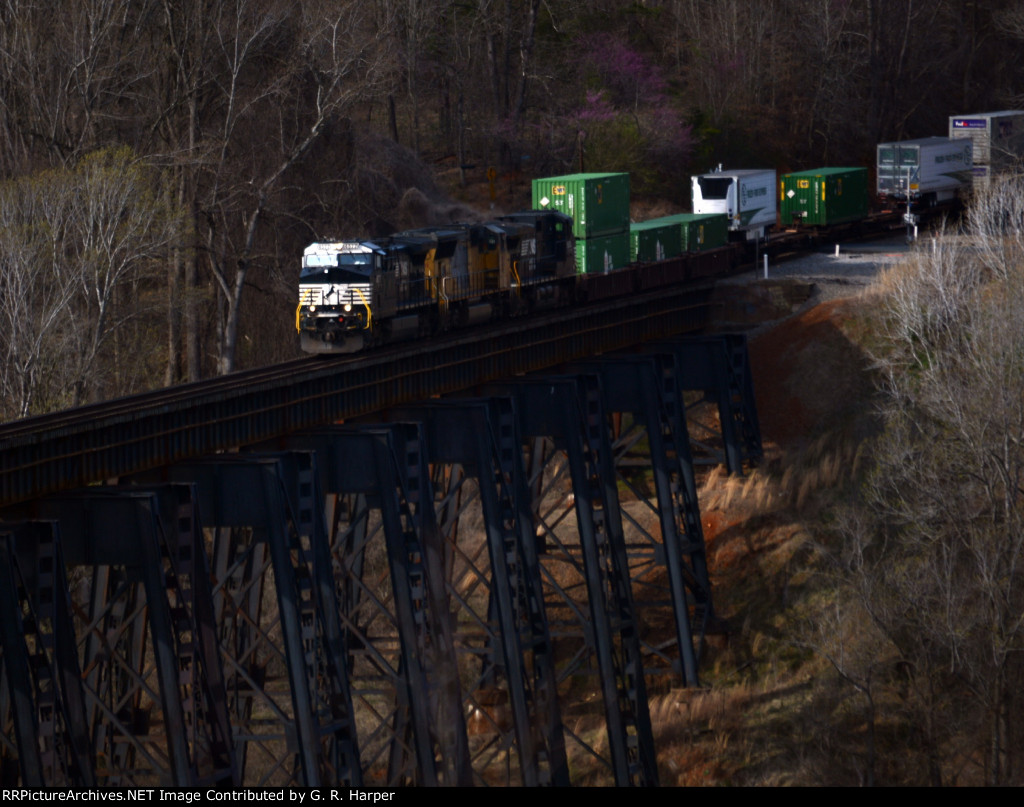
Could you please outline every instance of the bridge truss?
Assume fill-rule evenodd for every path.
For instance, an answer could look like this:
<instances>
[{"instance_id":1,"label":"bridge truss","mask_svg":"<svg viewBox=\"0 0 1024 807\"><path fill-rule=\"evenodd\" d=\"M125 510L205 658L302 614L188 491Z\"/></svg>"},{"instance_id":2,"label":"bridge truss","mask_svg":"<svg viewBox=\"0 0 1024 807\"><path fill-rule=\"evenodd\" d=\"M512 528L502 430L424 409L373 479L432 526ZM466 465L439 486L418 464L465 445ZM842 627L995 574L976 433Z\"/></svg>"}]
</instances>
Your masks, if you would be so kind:
<instances>
[{"instance_id":1,"label":"bridge truss","mask_svg":"<svg viewBox=\"0 0 1024 807\"><path fill-rule=\"evenodd\" d=\"M653 676L667 676L675 685L696 686L704 636L716 626L686 415L698 404L717 406L720 438L702 443L737 472L761 454L744 340L733 337L667 338L681 326L656 326L665 311L641 319L655 341L634 355L586 359L594 344L556 358L577 360L550 374L514 377L503 364L469 378L470 397L399 401L344 414L346 424L255 428L259 414L232 413L228 421L250 423L216 453L178 448L204 442L191 430L168 430L158 461L131 462L108 445L74 459L75 467L102 466L105 483L55 492L48 463L72 462L55 448L35 462L40 492L10 476L0 527L0 767L5 781L25 785L368 785L575 784L606 777L621 785L656 785L659 771L646 689ZM672 627L660 633L649 631L643 617L659 607L672 615ZM120 442L131 453L159 438L126 430ZM276 405L262 407L264 423L289 410ZM9 450L24 459L28 450L14 439ZM360 368L352 384L366 383Z\"/></svg>"}]
</instances>

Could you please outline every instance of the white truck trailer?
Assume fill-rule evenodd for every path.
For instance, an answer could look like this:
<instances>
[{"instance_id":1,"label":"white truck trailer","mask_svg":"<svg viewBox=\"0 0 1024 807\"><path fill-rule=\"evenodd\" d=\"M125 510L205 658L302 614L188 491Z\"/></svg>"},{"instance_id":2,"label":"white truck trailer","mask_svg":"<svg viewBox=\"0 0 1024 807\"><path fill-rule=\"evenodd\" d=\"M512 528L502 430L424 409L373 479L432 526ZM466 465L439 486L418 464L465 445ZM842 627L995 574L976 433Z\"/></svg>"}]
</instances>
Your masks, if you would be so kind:
<instances>
[{"instance_id":1,"label":"white truck trailer","mask_svg":"<svg viewBox=\"0 0 1024 807\"><path fill-rule=\"evenodd\" d=\"M955 198L960 189L970 189L973 164L973 149L970 140L931 137L878 144L877 189L880 198L904 202L929 206Z\"/></svg>"},{"instance_id":2,"label":"white truck trailer","mask_svg":"<svg viewBox=\"0 0 1024 807\"><path fill-rule=\"evenodd\" d=\"M954 139L969 139L973 145L973 173L975 187L984 186L991 175L1014 169L1019 169L1024 161L1024 111L1014 110L953 116L949 117L949 138Z\"/></svg>"},{"instance_id":3,"label":"white truck trailer","mask_svg":"<svg viewBox=\"0 0 1024 807\"><path fill-rule=\"evenodd\" d=\"M775 171L766 169L719 170L692 177L692 205L694 214L727 214L730 232L741 234L747 240L753 241L765 237L769 229L777 223L777 184Z\"/></svg>"}]
</instances>

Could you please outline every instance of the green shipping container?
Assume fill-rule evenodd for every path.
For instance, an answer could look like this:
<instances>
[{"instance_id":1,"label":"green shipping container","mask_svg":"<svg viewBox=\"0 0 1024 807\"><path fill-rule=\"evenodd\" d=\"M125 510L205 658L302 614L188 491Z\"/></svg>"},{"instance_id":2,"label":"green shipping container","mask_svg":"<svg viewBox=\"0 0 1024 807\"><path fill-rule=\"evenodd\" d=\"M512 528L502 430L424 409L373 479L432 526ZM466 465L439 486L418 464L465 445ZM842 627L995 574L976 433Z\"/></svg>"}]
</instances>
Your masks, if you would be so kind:
<instances>
[{"instance_id":1,"label":"green shipping container","mask_svg":"<svg viewBox=\"0 0 1024 807\"><path fill-rule=\"evenodd\" d=\"M579 240L628 231L630 190L628 173L587 173L537 179L532 182L532 208L539 210L553 209L573 217L573 233Z\"/></svg>"},{"instance_id":2,"label":"green shipping container","mask_svg":"<svg viewBox=\"0 0 1024 807\"><path fill-rule=\"evenodd\" d=\"M826 226L866 218L868 210L868 173L865 167L838 167L817 169L787 174L780 179L780 214L782 227L798 224L809 226Z\"/></svg>"},{"instance_id":3,"label":"green shipping container","mask_svg":"<svg viewBox=\"0 0 1024 807\"><path fill-rule=\"evenodd\" d=\"M675 225L680 229L681 241L681 248L683 252L700 252L723 246L728 242L728 218L726 214L717 213L709 214L688 213L664 217L646 222L648 224L662 223Z\"/></svg>"},{"instance_id":4,"label":"green shipping container","mask_svg":"<svg viewBox=\"0 0 1024 807\"><path fill-rule=\"evenodd\" d=\"M575 244L577 268L579 274L602 274L627 266L629 262L630 233L626 232L586 239L578 239Z\"/></svg>"},{"instance_id":5,"label":"green shipping container","mask_svg":"<svg viewBox=\"0 0 1024 807\"><path fill-rule=\"evenodd\" d=\"M681 232L680 228L672 223L659 223L655 221L630 224L630 262L654 262L678 256L682 253Z\"/></svg>"}]
</instances>

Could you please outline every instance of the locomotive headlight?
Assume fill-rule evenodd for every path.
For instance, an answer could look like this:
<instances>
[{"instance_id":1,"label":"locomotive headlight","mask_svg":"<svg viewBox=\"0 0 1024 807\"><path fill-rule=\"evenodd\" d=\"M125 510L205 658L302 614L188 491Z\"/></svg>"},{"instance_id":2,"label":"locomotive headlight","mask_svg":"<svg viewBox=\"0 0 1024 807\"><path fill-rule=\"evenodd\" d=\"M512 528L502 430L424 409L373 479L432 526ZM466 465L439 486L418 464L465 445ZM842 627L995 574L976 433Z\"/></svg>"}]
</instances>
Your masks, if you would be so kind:
<instances>
[{"instance_id":1,"label":"locomotive headlight","mask_svg":"<svg viewBox=\"0 0 1024 807\"><path fill-rule=\"evenodd\" d=\"M347 312L351 312L352 308L352 306L349 302L344 305L344 311Z\"/></svg>"},{"instance_id":2,"label":"locomotive headlight","mask_svg":"<svg viewBox=\"0 0 1024 807\"><path fill-rule=\"evenodd\" d=\"M316 306L314 305L309 305L308 308L309 312L315 312L316 308Z\"/></svg>"}]
</instances>

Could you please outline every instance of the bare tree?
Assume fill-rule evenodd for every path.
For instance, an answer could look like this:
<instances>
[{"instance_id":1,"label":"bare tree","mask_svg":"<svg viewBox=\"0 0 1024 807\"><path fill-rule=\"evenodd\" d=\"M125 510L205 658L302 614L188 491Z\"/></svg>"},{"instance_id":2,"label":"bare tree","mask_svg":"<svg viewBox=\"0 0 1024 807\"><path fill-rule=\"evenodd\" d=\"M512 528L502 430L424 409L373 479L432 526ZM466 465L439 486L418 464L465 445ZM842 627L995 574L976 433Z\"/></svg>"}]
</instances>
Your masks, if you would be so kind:
<instances>
[{"instance_id":1,"label":"bare tree","mask_svg":"<svg viewBox=\"0 0 1024 807\"><path fill-rule=\"evenodd\" d=\"M149 19L150 3L127 0L85 0L73 3L31 3L9 0L0 7L0 128L8 144L0 153L10 174L36 167L33 161L70 166L85 152L103 145L102 141L138 112L134 103L138 96L138 85L153 67L145 50L143 27Z\"/></svg>"},{"instance_id":2,"label":"bare tree","mask_svg":"<svg viewBox=\"0 0 1024 807\"><path fill-rule=\"evenodd\" d=\"M874 470L865 489L866 526L847 532L847 553L861 559L850 567L849 585L856 590L875 624L897 652L922 745L928 751L929 781L937 784L959 774L962 780L1006 785L1022 781L1021 729L1014 717L1024 676L1024 337L1024 303L1019 292L1024 276L1019 245L1024 186L1018 179L997 183L974 203L969 233L941 236L885 279L879 364L884 380L886 431L873 445Z\"/></svg>"},{"instance_id":3,"label":"bare tree","mask_svg":"<svg viewBox=\"0 0 1024 807\"><path fill-rule=\"evenodd\" d=\"M679 8L691 46L689 82L701 106L706 109L713 124L721 125L730 114L746 113L762 102L768 106L775 100L773 90L775 75L776 51L782 47L775 37L778 31L785 29L783 4L774 1L757 5L756 13L747 4L734 2L708 2L704 0L690 0Z\"/></svg>"},{"instance_id":4,"label":"bare tree","mask_svg":"<svg viewBox=\"0 0 1024 807\"><path fill-rule=\"evenodd\" d=\"M157 176L138 161L127 148L91 153L72 170L56 169L0 185L0 317L2 321L0 381L3 413L13 418L92 400L104 393L115 394L130 391L113 387L105 380L112 363L104 357L112 337L131 320L145 313L144 303L123 293L132 283L137 291L145 274L165 259L177 216L158 191ZM135 345L135 352L152 349L153 345Z\"/></svg>"},{"instance_id":5,"label":"bare tree","mask_svg":"<svg viewBox=\"0 0 1024 807\"><path fill-rule=\"evenodd\" d=\"M105 392L125 392L106 388L97 361L112 336L130 320L142 315L151 317L153 306L138 299L119 300L119 294L130 281L137 289L142 278L155 279L155 267L166 261L169 250L180 228L180 215L158 188L158 175L138 160L128 148L101 150L86 156L74 170L68 192L74 199L67 244L67 259L77 275L76 316L79 325L73 330L76 353L73 404L95 399Z\"/></svg>"},{"instance_id":6,"label":"bare tree","mask_svg":"<svg viewBox=\"0 0 1024 807\"><path fill-rule=\"evenodd\" d=\"M805 0L800 6L797 16L797 35L807 44L800 54L800 63L796 69L809 75L810 81L803 85L807 88L806 116L800 116L799 124L806 127L808 151L820 151L823 161L829 165L831 149L837 145L849 151L853 137L838 145L834 142L839 131L850 128L844 112L861 103L859 88L867 63L866 35L863 29L864 20L863 9L855 3L834 3L827 0Z\"/></svg>"},{"instance_id":7,"label":"bare tree","mask_svg":"<svg viewBox=\"0 0 1024 807\"><path fill-rule=\"evenodd\" d=\"M364 4L308 2L290 14L249 0L224 3L215 36L219 70L209 92L215 93L219 115L216 129L208 130L208 142L217 146L199 177L197 229L202 239L201 249L219 292L217 331L217 369L221 374L234 370L243 295L252 269L259 257L259 235L276 193L280 192L290 173L333 124L348 115L357 115L361 104L370 102L390 64L385 34ZM263 81L251 80L262 73Z\"/></svg>"},{"instance_id":8,"label":"bare tree","mask_svg":"<svg viewBox=\"0 0 1024 807\"><path fill-rule=\"evenodd\" d=\"M69 320L70 307L77 288L77 276L64 259L63 246L72 211L61 191L61 176L53 172L33 178L9 181L0 185L0 346L0 414L6 418L20 417L66 404L68 400L47 383L52 363L59 362L63 328Z\"/></svg>"},{"instance_id":9,"label":"bare tree","mask_svg":"<svg viewBox=\"0 0 1024 807\"><path fill-rule=\"evenodd\" d=\"M871 620L869 612L865 610L859 591L841 588L839 592L825 608L816 609L812 620L808 621L796 643L812 650L827 661L840 681L863 701L864 740L858 768L858 784L865 786L877 785L877 742L879 705L877 701L889 666L892 646ZM851 563L850 556L842 559L836 558L840 581L846 581L848 569L842 562Z\"/></svg>"}]
</instances>

